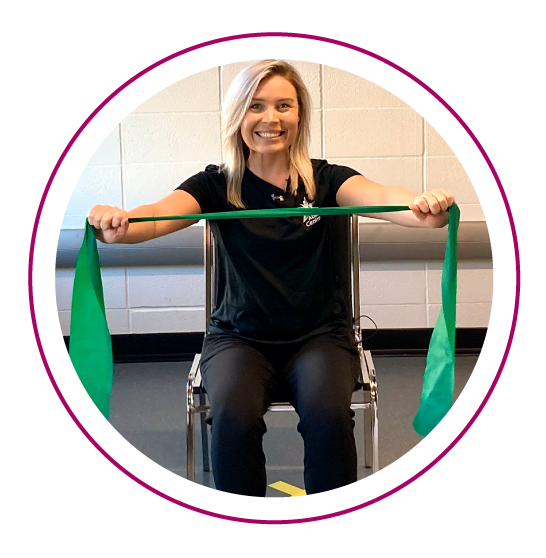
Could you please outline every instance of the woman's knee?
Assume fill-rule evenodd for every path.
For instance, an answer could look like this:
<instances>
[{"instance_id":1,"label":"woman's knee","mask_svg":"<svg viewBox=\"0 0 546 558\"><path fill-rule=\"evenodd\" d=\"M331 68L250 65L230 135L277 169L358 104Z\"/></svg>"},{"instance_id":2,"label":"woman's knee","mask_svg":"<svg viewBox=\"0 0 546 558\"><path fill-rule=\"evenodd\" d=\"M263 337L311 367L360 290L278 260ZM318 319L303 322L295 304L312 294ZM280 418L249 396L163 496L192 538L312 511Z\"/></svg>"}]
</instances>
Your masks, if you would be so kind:
<instances>
[{"instance_id":1,"label":"woman's knee","mask_svg":"<svg viewBox=\"0 0 546 558\"><path fill-rule=\"evenodd\" d=\"M355 424L354 421L355 412L347 404L337 405L333 403L321 401L314 405L303 405L298 410L300 421L298 428L303 434L306 430L319 431L324 433L331 432L334 436L338 433L347 429L353 430Z\"/></svg>"},{"instance_id":2,"label":"woman's knee","mask_svg":"<svg viewBox=\"0 0 546 558\"><path fill-rule=\"evenodd\" d=\"M250 401L245 404L234 404L228 400L224 400L212 406L212 412L209 421L216 430L235 438L241 438L259 436L263 436L266 431L265 421L263 420L264 412L263 408L258 405L252 405Z\"/></svg>"}]
</instances>

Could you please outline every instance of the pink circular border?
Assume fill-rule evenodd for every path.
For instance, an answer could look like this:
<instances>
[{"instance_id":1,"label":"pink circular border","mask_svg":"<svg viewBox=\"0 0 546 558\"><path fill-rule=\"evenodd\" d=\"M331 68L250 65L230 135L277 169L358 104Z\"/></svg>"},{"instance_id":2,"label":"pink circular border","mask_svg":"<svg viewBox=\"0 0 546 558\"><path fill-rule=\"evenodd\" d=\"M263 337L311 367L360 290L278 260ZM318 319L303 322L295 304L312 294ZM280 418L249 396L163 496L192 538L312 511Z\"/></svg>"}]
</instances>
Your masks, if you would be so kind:
<instances>
[{"instance_id":1,"label":"pink circular border","mask_svg":"<svg viewBox=\"0 0 546 558\"><path fill-rule=\"evenodd\" d=\"M135 75L120 86L95 109L77 130L61 154L50 176L40 202L34 224L31 240L28 272L30 309L34 332L40 354L50 380L57 394L70 416L83 433L99 452L121 471L143 487L171 502L191 510L214 517L239 522L265 524L280 524L303 523L331 518L342 515L367 507L392 495L419 478L443 458L463 437L482 411L496 386L504 368L513 339L518 315L520 294L520 258L516 230L511 210L499 177L491 161L477 138L458 114L435 92L415 76L394 63L369 51L345 42L314 35L278 32L265 32L234 35L204 42L179 51L156 62ZM159 66L183 54L215 44L242 39L257 38L259 37L289 37L321 41L354 50L384 63L404 74L422 87L439 101L457 120L473 140L489 167L498 186L506 208L513 238L516 263L516 292L513 317L507 345L498 371L490 388L477 410L464 428L442 453L415 475L391 490L375 498L356 506L328 514L312 517L289 520L262 520L236 517L216 513L187 504L156 489L138 478L111 457L91 436L79 421L71 409L60 391L49 366L41 342L36 321L32 283L34 249L38 225L47 195L60 166L74 143L93 118L119 93L137 79Z\"/></svg>"}]
</instances>

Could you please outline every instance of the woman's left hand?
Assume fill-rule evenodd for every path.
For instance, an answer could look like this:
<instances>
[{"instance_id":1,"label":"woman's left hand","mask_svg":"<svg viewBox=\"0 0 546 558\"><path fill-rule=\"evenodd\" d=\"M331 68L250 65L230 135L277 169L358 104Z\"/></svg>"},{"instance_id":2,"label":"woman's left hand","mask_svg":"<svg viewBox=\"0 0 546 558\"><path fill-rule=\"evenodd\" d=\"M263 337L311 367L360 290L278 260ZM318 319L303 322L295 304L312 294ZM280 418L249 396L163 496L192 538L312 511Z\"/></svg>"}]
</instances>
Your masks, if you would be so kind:
<instances>
[{"instance_id":1,"label":"woman's left hand","mask_svg":"<svg viewBox=\"0 0 546 558\"><path fill-rule=\"evenodd\" d=\"M438 228L447 225L449 218L448 209L455 201L453 193L447 189L441 188L428 191L415 198L412 204L408 205L417 219L426 226Z\"/></svg>"}]
</instances>

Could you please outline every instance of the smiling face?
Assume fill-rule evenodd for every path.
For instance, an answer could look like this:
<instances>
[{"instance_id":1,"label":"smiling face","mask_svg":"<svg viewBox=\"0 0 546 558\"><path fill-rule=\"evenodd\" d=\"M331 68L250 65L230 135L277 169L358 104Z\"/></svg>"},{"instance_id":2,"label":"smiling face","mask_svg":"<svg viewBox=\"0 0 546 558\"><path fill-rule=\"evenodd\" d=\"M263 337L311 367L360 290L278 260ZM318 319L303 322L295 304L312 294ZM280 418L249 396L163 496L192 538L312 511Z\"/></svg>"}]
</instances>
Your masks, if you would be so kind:
<instances>
[{"instance_id":1,"label":"smiling face","mask_svg":"<svg viewBox=\"0 0 546 558\"><path fill-rule=\"evenodd\" d=\"M249 147L251 157L255 152L264 155L277 155L284 152L288 153L289 148L296 137L299 123L297 92L293 85L286 79L277 75L266 79L260 83L254 95L248 110L241 124L241 133L244 143Z\"/></svg>"}]
</instances>

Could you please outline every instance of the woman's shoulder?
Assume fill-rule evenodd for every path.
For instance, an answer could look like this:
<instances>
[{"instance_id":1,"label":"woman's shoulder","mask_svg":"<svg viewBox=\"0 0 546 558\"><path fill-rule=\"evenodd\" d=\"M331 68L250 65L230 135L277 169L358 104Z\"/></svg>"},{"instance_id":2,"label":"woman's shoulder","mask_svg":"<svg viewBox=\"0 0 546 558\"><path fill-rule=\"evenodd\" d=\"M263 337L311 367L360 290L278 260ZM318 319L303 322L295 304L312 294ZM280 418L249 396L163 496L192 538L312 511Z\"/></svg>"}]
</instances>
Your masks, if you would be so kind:
<instances>
[{"instance_id":1,"label":"woman's shoulder","mask_svg":"<svg viewBox=\"0 0 546 558\"><path fill-rule=\"evenodd\" d=\"M205 168L203 172L207 173L216 174L223 174L220 166L216 164L208 164Z\"/></svg>"},{"instance_id":2,"label":"woman's shoulder","mask_svg":"<svg viewBox=\"0 0 546 558\"><path fill-rule=\"evenodd\" d=\"M329 182L331 180L339 180L340 178L349 177L353 175L360 174L359 171L347 166L328 162L326 159L311 159L314 175L316 180L320 181L324 180Z\"/></svg>"},{"instance_id":3,"label":"woman's shoulder","mask_svg":"<svg viewBox=\"0 0 546 558\"><path fill-rule=\"evenodd\" d=\"M334 200L337 192L343 183L349 178L360 173L356 170L347 166L338 164L330 163L325 159L311 159L317 192L321 195L321 191L326 195L332 195Z\"/></svg>"},{"instance_id":4,"label":"woman's shoulder","mask_svg":"<svg viewBox=\"0 0 546 558\"><path fill-rule=\"evenodd\" d=\"M313 169L315 173L319 170L322 169L328 165L329 165L328 161L325 159L316 159L310 158Z\"/></svg>"},{"instance_id":5,"label":"woman's shoulder","mask_svg":"<svg viewBox=\"0 0 546 558\"><path fill-rule=\"evenodd\" d=\"M215 164L210 164L206 166L204 170L199 171L185 179L178 187L177 189L186 190L193 194L193 191L198 190L210 191L212 188L213 192L226 183L224 174L221 169L221 167Z\"/></svg>"},{"instance_id":6,"label":"woman's shoulder","mask_svg":"<svg viewBox=\"0 0 546 558\"><path fill-rule=\"evenodd\" d=\"M204 170L200 171L186 179L177 189L186 191L196 199L204 213L222 211L226 203L227 190L225 177L223 172L221 166L214 164L208 164Z\"/></svg>"},{"instance_id":7,"label":"woman's shoulder","mask_svg":"<svg viewBox=\"0 0 546 558\"><path fill-rule=\"evenodd\" d=\"M203 176L214 181L225 181L225 175L223 171L223 166L215 164L208 164L202 172L198 173Z\"/></svg>"},{"instance_id":8,"label":"woman's shoulder","mask_svg":"<svg viewBox=\"0 0 546 558\"><path fill-rule=\"evenodd\" d=\"M328 162L328 160L324 159L315 159L311 158L312 167L315 172L320 171L330 170L334 170L342 168L345 169L349 169L350 167L343 165ZM350 169L353 170L355 169Z\"/></svg>"}]
</instances>

